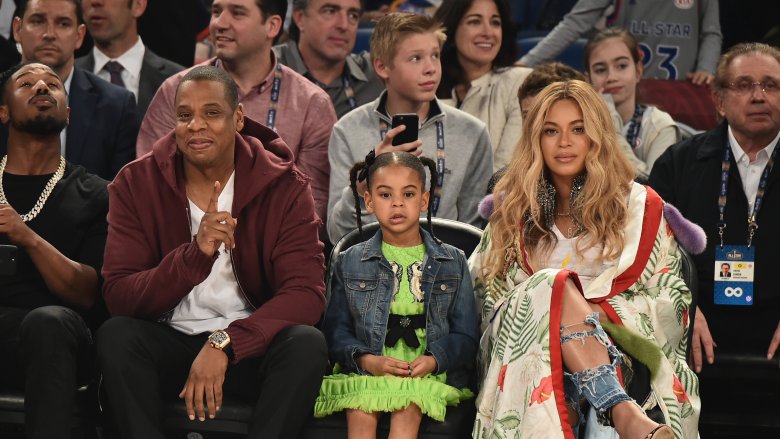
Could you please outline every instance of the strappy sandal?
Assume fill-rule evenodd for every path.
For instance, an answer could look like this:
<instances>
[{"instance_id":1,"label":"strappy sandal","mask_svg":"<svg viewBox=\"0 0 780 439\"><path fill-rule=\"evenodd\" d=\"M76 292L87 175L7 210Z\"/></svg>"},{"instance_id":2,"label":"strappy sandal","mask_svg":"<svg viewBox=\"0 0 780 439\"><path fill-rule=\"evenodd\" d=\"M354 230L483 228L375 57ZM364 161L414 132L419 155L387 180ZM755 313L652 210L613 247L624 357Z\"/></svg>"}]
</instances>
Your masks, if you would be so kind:
<instances>
[{"instance_id":1,"label":"strappy sandal","mask_svg":"<svg viewBox=\"0 0 780 439\"><path fill-rule=\"evenodd\" d=\"M672 428L665 424L661 424L648 433L645 439L676 439Z\"/></svg>"}]
</instances>

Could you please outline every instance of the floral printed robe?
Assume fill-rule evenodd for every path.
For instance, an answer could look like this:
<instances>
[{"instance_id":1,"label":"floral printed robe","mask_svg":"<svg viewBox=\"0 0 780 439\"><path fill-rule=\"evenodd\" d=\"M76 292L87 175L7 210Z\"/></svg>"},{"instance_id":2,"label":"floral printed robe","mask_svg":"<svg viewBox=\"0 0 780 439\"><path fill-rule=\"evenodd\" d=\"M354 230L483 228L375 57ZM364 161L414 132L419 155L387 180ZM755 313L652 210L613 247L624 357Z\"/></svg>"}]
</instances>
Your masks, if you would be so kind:
<instances>
[{"instance_id":1,"label":"floral printed robe","mask_svg":"<svg viewBox=\"0 0 780 439\"><path fill-rule=\"evenodd\" d=\"M488 439L574 438L565 403L560 336L561 302L564 282L569 276L578 277L569 270L546 269L535 272L529 268L522 247L504 279L496 279L489 285L480 269L491 244L489 226L479 246L469 261L484 329L480 350L482 385L477 401L478 411L473 433L473 438ZM686 354L688 327L688 311L691 301L691 293L681 278L681 263L676 241L663 216L663 202L653 190L634 183L630 197L624 251L610 270L595 279L583 293L590 302L598 303L611 320L654 342L663 352L662 365L651 383L652 395L645 404L646 409L658 404L677 438L696 438L700 405L697 377L687 365ZM592 291L605 282L613 284L607 296L595 297Z\"/></svg>"}]
</instances>

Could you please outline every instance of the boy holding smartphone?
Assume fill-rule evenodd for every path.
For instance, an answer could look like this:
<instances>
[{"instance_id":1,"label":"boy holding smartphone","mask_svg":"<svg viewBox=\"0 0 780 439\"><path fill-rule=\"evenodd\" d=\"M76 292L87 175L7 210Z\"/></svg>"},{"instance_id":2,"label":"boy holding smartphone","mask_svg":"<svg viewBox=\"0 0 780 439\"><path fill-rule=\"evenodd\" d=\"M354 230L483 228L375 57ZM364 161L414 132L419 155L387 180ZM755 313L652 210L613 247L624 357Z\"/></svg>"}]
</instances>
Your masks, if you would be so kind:
<instances>
[{"instance_id":1,"label":"boy holding smartphone","mask_svg":"<svg viewBox=\"0 0 780 439\"><path fill-rule=\"evenodd\" d=\"M434 215L476 225L481 223L476 209L492 172L492 150L488 132L484 123L462 111L440 104L434 96L441 77L440 50L445 38L441 25L430 18L409 13L392 13L378 20L371 39L371 55L377 75L384 80L386 89L377 100L360 107L342 117L335 125L330 139L329 156L331 168L327 227L330 240L334 243L355 227L354 201L349 185L348 173L354 163L361 160L373 149L376 156L396 149L424 155L437 161L440 178L433 190ZM394 146L393 139L405 130L406 126L391 127L393 115L416 114L420 122L417 140ZM374 217L363 210L363 223L374 221Z\"/></svg>"}]
</instances>

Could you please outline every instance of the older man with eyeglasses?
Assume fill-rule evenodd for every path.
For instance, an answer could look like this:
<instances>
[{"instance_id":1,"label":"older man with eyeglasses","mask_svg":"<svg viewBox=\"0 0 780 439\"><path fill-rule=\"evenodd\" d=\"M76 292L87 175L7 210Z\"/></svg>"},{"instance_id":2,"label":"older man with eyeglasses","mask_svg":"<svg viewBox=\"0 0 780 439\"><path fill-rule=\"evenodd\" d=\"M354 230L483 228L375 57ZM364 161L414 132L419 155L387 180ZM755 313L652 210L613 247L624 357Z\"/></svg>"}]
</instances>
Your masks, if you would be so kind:
<instances>
[{"instance_id":1,"label":"older man with eyeglasses","mask_svg":"<svg viewBox=\"0 0 780 439\"><path fill-rule=\"evenodd\" d=\"M684 216L702 226L707 233L708 243L705 252L695 258L700 288L699 303L694 328L692 354L695 370L702 371L703 355L709 365L718 362L713 347L720 353L766 356L770 360L777 357L780 343L780 290L776 285L776 272L780 259L777 249L780 245L780 170L775 166L780 136L780 49L758 43L743 43L735 46L721 57L715 78L715 96L718 111L724 120L720 126L674 145L656 162L650 177L650 185L667 201L678 207ZM723 280L718 273L723 263L731 264L731 277Z\"/></svg>"}]
</instances>

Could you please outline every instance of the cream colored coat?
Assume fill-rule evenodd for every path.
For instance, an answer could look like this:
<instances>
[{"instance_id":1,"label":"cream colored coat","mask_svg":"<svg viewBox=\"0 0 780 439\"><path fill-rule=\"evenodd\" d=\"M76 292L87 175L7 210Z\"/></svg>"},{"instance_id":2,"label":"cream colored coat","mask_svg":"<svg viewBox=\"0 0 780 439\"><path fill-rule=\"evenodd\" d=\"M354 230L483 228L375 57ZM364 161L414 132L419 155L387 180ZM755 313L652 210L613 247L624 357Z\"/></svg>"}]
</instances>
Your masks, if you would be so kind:
<instances>
[{"instance_id":1,"label":"cream colored coat","mask_svg":"<svg viewBox=\"0 0 780 439\"><path fill-rule=\"evenodd\" d=\"M491 246L491 230L489 225L479 245L469 260L483 331L479 357L482 382L476 403L478 411L473 431L474 439L575 439L565 401L563 363L560 336L563 284L568 277L578 278L574 272L557 267L550 267L534 270L528 263L520 238L504 275L487 278L483 267ZM651 380L651 396L641 403L645 410L658 406L664 415L664 422L671 426L677 439L698 439L698 421L701 408L698 378L686 362L688 332L692 330L687 319L693 296L682 278L680 253L672 231L663 215L663 202L658 194L634 182L629 199L628 218L624 227L624 246L619 258L609 262L610 267L580 290L585 299L600 306L613 322L656 346L663 356L657 371Z\"/></svg>"},{"instance_id":2,"label":"cream colored coat","mask_svg":"<svg viewBox=\"0 0 780 439\"><path fill-rule=\"evenodd\" d=\"M471 86L462 102L458 108L480 119L487 125L492 145L493 157L493 171L498 170L508 164L516 147L520 140L522 133L522 118L519 100L517 96L519 88L533 69L521 67L506 67L496 69L471 82ZM451 98L440 101L452 106L457 106L457 97L453 89Z\"/></svg>"},{"instance_id":3,"label":"cream colored coat","mask_svg":"<svg viewBox=\"0 0 780 439\"><path fill-rule=\"evenodd\" d=\"M653 106L648 106L643 115L638 136L639 145L632 152L644 163L645 168L640 171L649 175L655 161L672 145L680 141L680 132L676 123L669 114ZM629 124L624 124L621 131L624 137L627 133Z\"/></svg>"}]
</instances>

